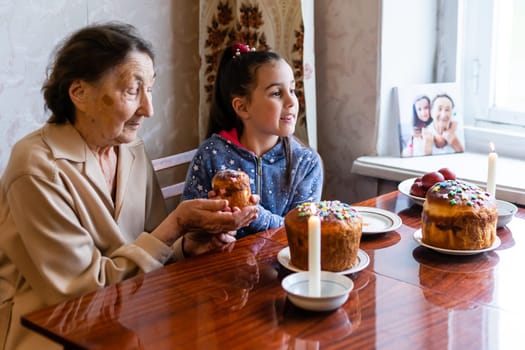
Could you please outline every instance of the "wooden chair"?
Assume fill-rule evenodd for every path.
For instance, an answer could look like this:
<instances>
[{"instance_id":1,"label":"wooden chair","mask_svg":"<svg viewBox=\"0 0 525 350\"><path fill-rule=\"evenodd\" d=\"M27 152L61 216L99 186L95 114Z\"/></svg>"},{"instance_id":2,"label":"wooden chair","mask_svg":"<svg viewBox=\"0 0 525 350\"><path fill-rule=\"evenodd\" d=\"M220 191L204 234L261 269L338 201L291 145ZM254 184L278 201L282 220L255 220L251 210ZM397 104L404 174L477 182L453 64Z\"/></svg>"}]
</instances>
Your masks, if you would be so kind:
<instances>
[{"instance_id":1,"label":"wooden chair","mask_svg":"<svg viewBox=\"0 0 525 350\"><path fill-rule=\"evenodd\" d=\"M188 151L164 157L152 160L152 162L154 169L157 173L162 170L171 169L181 165L189 164L193 158L197 150L198 149L193 149ZM162 186L162 192L165 199L169 199L175 197L183 193L185 181L181 181L170 185Z\"/></svg>"}]
</instances>

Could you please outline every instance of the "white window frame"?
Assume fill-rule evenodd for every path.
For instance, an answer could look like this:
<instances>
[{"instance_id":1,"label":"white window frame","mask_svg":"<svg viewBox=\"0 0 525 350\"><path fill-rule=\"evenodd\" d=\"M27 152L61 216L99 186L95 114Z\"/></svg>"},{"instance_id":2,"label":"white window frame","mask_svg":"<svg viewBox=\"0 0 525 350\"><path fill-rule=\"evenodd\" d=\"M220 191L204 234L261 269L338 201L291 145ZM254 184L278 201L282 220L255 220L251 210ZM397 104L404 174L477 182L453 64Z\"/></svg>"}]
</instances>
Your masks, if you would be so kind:
<instances>
[{"instance_id":1,"label":"white window frame","mask_svg":"<svg viewBox=\"0 0 525 350\"><path fill-rule=\"evenodd\" d=\"M491 32L494 19L493 0L460 0L459 4L458 19L458 60L457 75L462 91L464 105L465 135L467 150L483 152L488 151L488 142L494 142L497 146L498 153L513 158L525 159L525 153L523 149L525 145L525 127L522 116L496 109L490 104L490 85L491 63L495 58L491 53L494 44Z\"/></svg>"}]
</instances>

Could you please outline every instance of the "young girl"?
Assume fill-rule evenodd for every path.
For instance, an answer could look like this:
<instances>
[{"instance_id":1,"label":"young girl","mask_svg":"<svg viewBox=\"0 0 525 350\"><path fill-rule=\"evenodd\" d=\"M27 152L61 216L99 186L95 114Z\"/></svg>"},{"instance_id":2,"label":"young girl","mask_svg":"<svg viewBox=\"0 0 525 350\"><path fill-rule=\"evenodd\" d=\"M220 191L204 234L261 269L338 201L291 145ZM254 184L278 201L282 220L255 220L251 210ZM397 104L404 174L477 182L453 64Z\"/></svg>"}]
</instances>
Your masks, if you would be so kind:
<instances>
[{"instance_id":1,"label":"young girl","mask_svg":"<svg viewBox=\"0 0 525 350\"><path fill-rule=\"evenodd\" d=\"M413 118L413 133L407 146L403 151L403 156L419 156L424 154L424 149L425 141L428 137L432 137L426 127L432 123L432 119L430 113L431 102L429 97L425 95L422 95L415 98L412 106Z\"/></svg>"},{"instance_id":2,"label":"young girl","mask_svg":"<svg viewBox=\"0 0 525 350\"><path fill-rule=\"evenodd\" d=\"M252 193L260 196L258 218L247 227L236 232L238 238L248 234L284 225L284 215L301 202L320 200L323 181L323 171L320 156L312 149L304 146L293 137L298 113L298 102L295 92L295 82L292 69L286 61L273 51L255 51L246 45L237 44L225 49L219 65L215 83L214 99L211 107L207 139L201 145L191 164L187 174L183 199L208 197L213 176L217 171L225 169L244 170L250 177Z\"/></svg>"}]
</instances>

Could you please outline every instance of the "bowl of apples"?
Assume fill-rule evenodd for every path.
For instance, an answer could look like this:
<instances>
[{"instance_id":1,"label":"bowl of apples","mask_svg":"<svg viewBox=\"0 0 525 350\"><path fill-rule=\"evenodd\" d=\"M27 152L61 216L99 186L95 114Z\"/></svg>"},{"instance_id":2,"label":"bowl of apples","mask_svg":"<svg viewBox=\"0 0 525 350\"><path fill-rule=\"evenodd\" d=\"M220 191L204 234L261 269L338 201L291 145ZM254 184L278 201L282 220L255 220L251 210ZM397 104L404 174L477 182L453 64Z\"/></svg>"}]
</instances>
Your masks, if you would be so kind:
<instances>
[{"instance_id":1,"label":"bowl of apples","mask_svg":"<svg viewBox=\"0 0 525 350\"><path fill-rule=\"evenodd\" d=\"M426 195L427 190L435 184L435 183L447 180L456 180L456 175L452 170L448 168L441 168L440 170L425 173L425 174L419 177L411 178L405 180L398 184L398 190L408 197L414 202L419 205L423 205Z\"/></svg>"}]
</instances>

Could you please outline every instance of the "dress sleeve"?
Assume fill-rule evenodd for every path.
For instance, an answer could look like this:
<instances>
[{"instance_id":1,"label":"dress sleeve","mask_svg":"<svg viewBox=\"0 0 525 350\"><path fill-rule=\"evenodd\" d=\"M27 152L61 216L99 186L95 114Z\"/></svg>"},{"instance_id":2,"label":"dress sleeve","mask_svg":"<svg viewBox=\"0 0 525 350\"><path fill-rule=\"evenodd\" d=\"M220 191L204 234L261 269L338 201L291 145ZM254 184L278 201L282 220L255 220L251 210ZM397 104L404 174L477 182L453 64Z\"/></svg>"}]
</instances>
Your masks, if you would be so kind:
<instances>
[{"instance_id":1,"label":"dress sleeve","mask_svg":"<svg viewBox=\"0 0 525 350\"><path fill-rule=\"evenodd\" d=\"M320 201L322 196L322 190L324 178L324 172L322 159L318 153L310 150L300 157L299 162L294 179L294 184L292 188L292 192L287 211L291 210L301 203L308 201Z\"/></svg>"},{"instance_id":2,"label":"dress sleeve","mask_svg":"<svg viewBox=\"0 0 525 350\"><path fill-rule=\"evenodd\" d=\"M19 238L10 240L13 249L10 256L28 282L35 290L39 290L46 303L54 303L104 287L134 275L161 267L173 254L172 248L167 246L148 233L144 232L129 236L123 233L106 207L95 201L85 200L87 189L77 187L65 176L59 174L57 178L23 175L10 184L7 194L10 216ZM136 216L145 216L144 211Z\"/></svg>"},{"instance_id":3,"label":"dress sleeve","mask_svg":"<svg viewBox=\"0 0 525 350\"><path fill-rule=\"evenodd\" d=\"M284 217L278 214L274 214L260 205L258 205L258 215L257 219L252 222L248 227L240 229L237 234L238 238L254 233L270 229L279 227L284 225Z\"/></svg>"}]
</instances>

